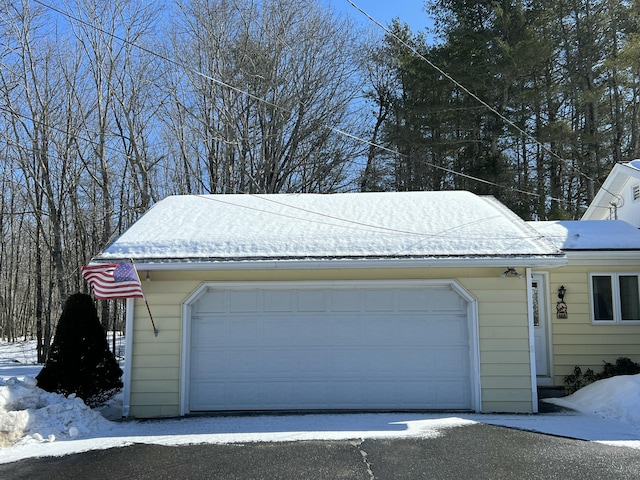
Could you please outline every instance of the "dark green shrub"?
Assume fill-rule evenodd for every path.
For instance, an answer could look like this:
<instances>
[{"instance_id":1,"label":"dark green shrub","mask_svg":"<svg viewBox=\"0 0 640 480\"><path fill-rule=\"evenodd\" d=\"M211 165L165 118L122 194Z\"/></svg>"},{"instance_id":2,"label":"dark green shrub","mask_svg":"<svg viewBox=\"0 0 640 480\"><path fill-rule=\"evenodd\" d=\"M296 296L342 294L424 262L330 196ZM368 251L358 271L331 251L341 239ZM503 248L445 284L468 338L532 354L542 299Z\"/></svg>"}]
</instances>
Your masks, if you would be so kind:
<instances>
[{"instance_id":1,"label":"dark green shrub","mask_svg":"<svg viewBox=\"0 0 640 480\"><path fill-rule=\"evenodd\" d=\"M634 375L640 373L640 364L636 363L625 357L619 357L616 361L615 365L604 361L604 368L603 373L599 374L598 379L609 378L614 376L623 375Z\"/></svg>"},{"instance_id":2,"label":"dark green shrub","mask_svg":"<svg viewBox=\"0 0 640 480\"><path fill-rule=\"evenodd\" d=\"M579 366L575 366L573 373L564 377L564 382L567 386L567 390L569 394L573 393L583 387L598 380L621 375L632 375L640 373L640 364L636 363L625 357L619 357L614 364L604 361L603 371L597 374L592 369L588 369L583 373Z\"/></svg>"},{"instance_id":3,"label":"dark green shrub","mask_svg":"<svg viewBox=\"0 0 640 480\"><path fill-rule=\"evenodd\" d=\"M93 301L89 295L77 293L73 295L66 301L46 363L36 378L38 386L47 391L68 395L73 393L84 400L88 406L93 407L103 404L122 388L122 371L109 347Z\"/></svg>"},{"instance_id":4,"label":"dark green shrub","mask_svg":"<svg viewBox=\"0 0 640 480\"><path fill-rule=\"evenodd\" d=\"M575 366L572 374L565 376L564 382L567 386L567 393L571 394L583 387L595 381L596 374L592 369L588 369L583 373L579 366Z\"/></svg>"}]
</instances>

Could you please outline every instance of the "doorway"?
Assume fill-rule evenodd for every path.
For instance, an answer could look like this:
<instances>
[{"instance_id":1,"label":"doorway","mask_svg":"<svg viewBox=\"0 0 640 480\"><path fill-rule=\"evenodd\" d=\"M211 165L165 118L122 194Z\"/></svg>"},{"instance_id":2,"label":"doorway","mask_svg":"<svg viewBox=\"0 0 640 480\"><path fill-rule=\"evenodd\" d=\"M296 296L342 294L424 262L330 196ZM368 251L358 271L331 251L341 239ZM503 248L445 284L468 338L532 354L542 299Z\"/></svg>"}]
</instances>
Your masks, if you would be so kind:
<instances>
[{"instance_id":1,"label":"doorway","mask_svg":"<svg viewBox=\"0 0 640 480\"><path fill-rule=\"evenodd\" d=\"M548 295L547 290L546 275L542 274L532 274L532 283L531 283L533 307L533 322L535 353L535 361L537 382L540 386L551 383L550 359L549 350L550 326L549 311L547 297Z\"/></svg>"}]
</instances>

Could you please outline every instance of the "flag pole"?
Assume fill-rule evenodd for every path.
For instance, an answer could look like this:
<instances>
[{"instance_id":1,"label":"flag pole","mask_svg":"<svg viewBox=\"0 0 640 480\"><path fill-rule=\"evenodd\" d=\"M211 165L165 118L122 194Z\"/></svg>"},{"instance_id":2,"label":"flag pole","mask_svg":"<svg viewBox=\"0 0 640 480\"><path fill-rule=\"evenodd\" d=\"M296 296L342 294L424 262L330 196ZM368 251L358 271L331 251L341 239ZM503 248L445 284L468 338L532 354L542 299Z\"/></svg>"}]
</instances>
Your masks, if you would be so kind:
<instances>
[{"instance_id":1,"label":"flag pole","mask_svg":"<svg viewBox=\"0 0 640 480\"><path fill-rule=\"evenodd\" d=\"M151 323L153 328L155 338L156 337L158 337L158 330L156 327L150 308L149 304L144 293L144 291L142 291L143 299L145 303ZM133 258L129 259L135 271L137 272Z\"/></svg>"},{"instance_id":2,"label":"flag pole","mask_svg":"<svg viewBox=\"0 0 640 480\"><path fill-rule=\"evenodd\" d=\"M154 332L155 337L158 337L158 331L155 325L150 308L150 307L146 298L146 295L144 298L145 305L146 305L149 316Z\"/></svg>"}]
</instances>

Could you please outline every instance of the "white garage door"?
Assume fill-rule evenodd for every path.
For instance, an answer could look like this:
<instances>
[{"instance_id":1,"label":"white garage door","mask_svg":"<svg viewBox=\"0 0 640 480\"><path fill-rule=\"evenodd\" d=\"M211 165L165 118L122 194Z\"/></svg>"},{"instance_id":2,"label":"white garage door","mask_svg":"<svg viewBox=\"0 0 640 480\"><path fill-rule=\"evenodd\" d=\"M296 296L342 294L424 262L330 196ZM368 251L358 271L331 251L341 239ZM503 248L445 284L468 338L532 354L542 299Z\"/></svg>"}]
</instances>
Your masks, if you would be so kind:
<instances>
[{"instance_id":1,"label":"white garage door","mask_svg":"<svg viewBox=\"0 0 640 480\"><path fill-rule=\"evenodd\" d=\"M343 283L328 285L209 286L191 306L188 378L188 411L289 410L472 409L470 361L470 329L466 300L448 285L401 284L400 286Z\"/></svg>"}]
</instances>

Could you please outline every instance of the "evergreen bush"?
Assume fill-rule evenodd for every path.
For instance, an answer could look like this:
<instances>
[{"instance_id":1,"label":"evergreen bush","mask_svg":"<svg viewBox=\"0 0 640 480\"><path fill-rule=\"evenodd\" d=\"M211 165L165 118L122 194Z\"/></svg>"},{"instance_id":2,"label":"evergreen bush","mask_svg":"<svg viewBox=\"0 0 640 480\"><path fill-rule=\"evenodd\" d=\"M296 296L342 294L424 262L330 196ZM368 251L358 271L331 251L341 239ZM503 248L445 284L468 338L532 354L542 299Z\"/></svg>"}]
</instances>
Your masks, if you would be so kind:
<instances>
[{"instance_id":1,"label":"evergreen bush","mask_svg":"<svg viewBox=\"0 0 640 480\"><path fill-rule=\"evenodd\" d=\"M103 404L122 388L122 371L109 347L93 301L89 295L78 293L69 297L64 306L46 363L36 378L38 386L47 391L68 395L72 393L83 399L88 406L93 407Z\"/></svg>"},{"instance_id":2,"label":"evergreen bush","mask_svg":"<svg viewBox=\"0 0 640 480\"><path fill-rule=\"evenodd\" d=\"M596 374L592 369L587 369L584 374L579 366L575 366L572 374L565 376L564 382L567 386L567 390L569 394L573 393L583 387L598 380L621 375L632 375L640 373L640 364L633 361L626 357L619 357L614 364L605 361L602 372Z\"/></svg>"}]
</instances>

